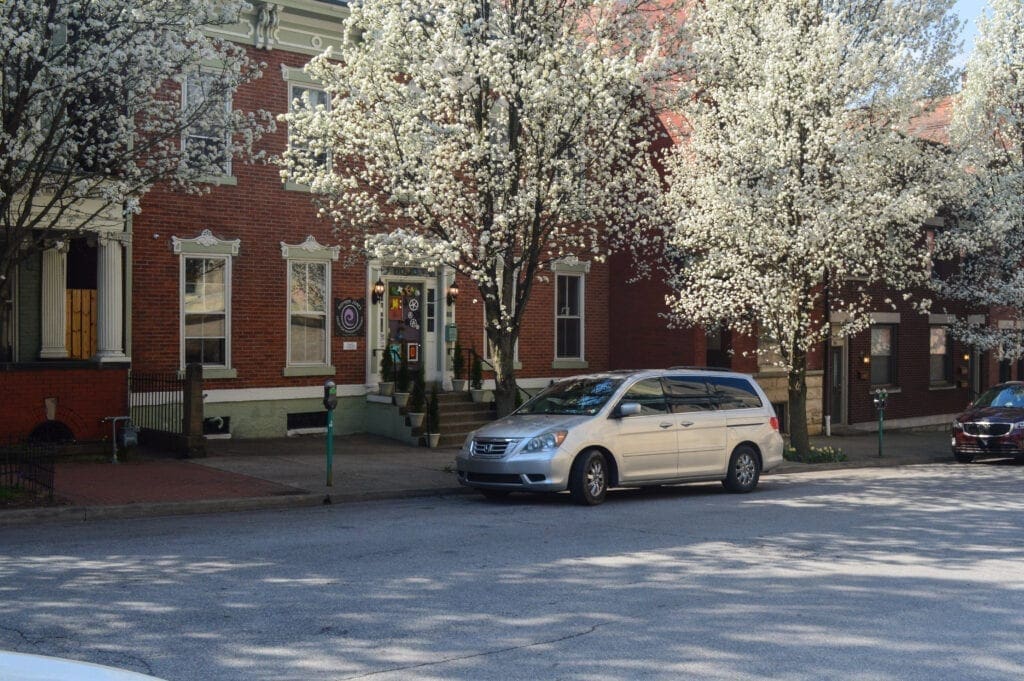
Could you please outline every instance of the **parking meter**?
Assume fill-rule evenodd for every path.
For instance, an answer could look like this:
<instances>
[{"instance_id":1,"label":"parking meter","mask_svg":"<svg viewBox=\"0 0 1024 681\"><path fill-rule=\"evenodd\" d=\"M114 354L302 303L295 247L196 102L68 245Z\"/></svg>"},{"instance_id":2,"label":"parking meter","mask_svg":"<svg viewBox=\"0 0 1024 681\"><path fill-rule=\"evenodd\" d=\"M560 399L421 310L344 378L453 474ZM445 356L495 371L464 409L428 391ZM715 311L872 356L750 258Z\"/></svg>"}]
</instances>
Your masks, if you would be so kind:
<instances>
[{"instance_id":1,"label":"parking meter","mask_svg":"<svg viewBox=\"0 0 1024 681\"><path fill-rule=\"evenodd\" d=\"M327 411L326 418L326 485L329 487L333 485L333 419L334 411L337 406L337 388L335 382L331 380L325 380L323 387L324 391L323 402L324 406Z\"/></svg>"},{"instance_id":2,"label":"parking meter","mask_svg":"<svg viewBox=\"0 0 1024 681\"><path fill-rule=\"evenodd\" d=\"M886 390L880 388L873 392L873 402L875 407L878 411L878 456L882 458L883 444L884 418L884 413L887 403L888 394Z\"/></svg>"},{"instance_id":3,"label":"parking meter","mask_svg":"<svg viewBox=\"0 0 1024 681\"><path fill-rule=\"evenodd\" d=\"M323 387L324 389L323 403L326 410L333 411L337 405L337 387L333 380L326 380Z\"/></svg>"}]
</instances>

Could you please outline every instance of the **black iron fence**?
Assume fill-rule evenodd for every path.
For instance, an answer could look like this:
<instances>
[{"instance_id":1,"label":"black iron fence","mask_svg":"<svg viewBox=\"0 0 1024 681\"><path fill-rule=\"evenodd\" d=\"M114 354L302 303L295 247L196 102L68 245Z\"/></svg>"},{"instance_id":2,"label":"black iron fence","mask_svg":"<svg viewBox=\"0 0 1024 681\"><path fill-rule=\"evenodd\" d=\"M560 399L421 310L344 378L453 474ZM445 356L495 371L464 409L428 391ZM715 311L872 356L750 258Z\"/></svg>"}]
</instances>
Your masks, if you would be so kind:
<instances>
[{"instance_id":1,"label":"black iron fence","mask_svg":"<svg viewBox=\"0 0 1024 681\"><path fill-rule=\"evenodd\" d=\"M129 381L129 401L131 422L139 429L140 443L193 456L203 456L202 429L203 414L202 395L202 368L198 365L189 365L184 374L170 373L139 373L131 371Z\"/></svg>"},{"instance_id":2,"label":"black iron fence","mask_svg":"<svg viewBox=\"0 0 1024 681\"><path fill-rule=\"evenodd\" d=\"M25 442L0 442L0 489L19 490L33 494L45 494L51 501L53 497L55 462L57 454L57 444L27 441Z\"/></svg>"}]
</instances>

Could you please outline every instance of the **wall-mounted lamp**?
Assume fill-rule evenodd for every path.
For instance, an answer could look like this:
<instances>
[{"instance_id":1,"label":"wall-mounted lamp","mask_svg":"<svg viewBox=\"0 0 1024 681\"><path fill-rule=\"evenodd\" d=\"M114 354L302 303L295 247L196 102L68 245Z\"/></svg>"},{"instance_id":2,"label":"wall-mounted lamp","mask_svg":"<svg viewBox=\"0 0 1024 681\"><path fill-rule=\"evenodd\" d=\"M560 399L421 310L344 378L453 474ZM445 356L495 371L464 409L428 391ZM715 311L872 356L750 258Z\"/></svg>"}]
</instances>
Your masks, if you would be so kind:
<instances>
[{"instance_id":1,"label":"wall-mounted lamp","mask_svg":"<svg viewBox=\"0 0 1024 681\"><path fill-rule=\"evenodd\" d=\"M372 304L379 304L383 299L386 288L382 280L379 278L373 287L371 297Z\"/></svg>"},{"instance_id":2,"label":"wall-mounted lamp","mask_svg":"<svg viewBox=\"0 0 1024 681\"><path fill-rule=\"evenodd\" d=\"M970 354L968 353L964 353L962 357L963 361L968 362L970 361Z\"/></svg>"},{"instance_id":3,"label":"wall-mounted lamp","mask_svg":"<svg viewBox=\"0 0 1024 681\"><path fill-rule=\"evenodd\" d=\"M866 354L862 356L862 363L865 365L870 365L871 361L871 356Z\"/></svg>"},{"instance_id":4,"label":"wall-mounted lamp","mask_svg":"<svg viewBox=\"0 0 1024 681\"><path fill-rule=\"evenodd\" d=\"M448 288L446 297L447 303L450 306L454 304L459 294L459 289L456 283L453 282Z\"/></svg>"}]
</instances>

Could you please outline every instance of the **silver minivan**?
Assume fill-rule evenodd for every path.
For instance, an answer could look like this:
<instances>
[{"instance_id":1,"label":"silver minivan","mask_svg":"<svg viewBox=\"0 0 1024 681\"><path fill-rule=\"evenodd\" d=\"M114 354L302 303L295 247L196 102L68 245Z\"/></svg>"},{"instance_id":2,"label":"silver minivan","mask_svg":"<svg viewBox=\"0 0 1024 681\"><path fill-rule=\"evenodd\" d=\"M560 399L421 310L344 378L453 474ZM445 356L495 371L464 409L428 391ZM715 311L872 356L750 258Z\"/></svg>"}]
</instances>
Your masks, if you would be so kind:
<instances>
[{"instance_id":1,"label":"silver minivan","mask_svg":"<svg viewBox=\"0 0 1024 681\"><path fill-rule=\"evenodd\" d=\"M602 503L609 487L632 487L720 480L730 492L748 492L755 489L761 473L782 464L783 443L776 414L760 386L748 375L725 371L683 368L675 369L615 372L578 376L559 381L532 398L512 414L470 433L456 458L459 482L495 499L514 491L553 492L568 490L576 503L591 505Z\"/></svg>"}]
</instances>

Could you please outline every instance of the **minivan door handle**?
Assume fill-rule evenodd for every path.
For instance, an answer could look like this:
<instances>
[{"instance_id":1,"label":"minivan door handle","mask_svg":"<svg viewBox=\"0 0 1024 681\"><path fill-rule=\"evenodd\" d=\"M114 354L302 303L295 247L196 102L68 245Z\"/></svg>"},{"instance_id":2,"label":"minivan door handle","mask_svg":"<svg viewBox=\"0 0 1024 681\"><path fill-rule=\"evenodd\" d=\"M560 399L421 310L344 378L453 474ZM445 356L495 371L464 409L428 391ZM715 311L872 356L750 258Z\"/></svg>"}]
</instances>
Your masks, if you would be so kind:
<instances>
[{"instance_id":1,"label":"minivan door handle","mask_svg":"<svg viewBox=\"0 0 1024 681\"><path fill-rule=\"evenodd\" d=\"M663 422L659 424L662 429L669 428L673 424L669 423Z\"/></svg>"},{"instance_id":2,"label":"minivan door handle","mask_svg":"<svg viewBox=\"0 0 1024 681\"><path fill-rule=\"evenodd\" d=\"M693 425L693 422L688 421L684 421L679 424L684 427L689 427Z\"/></svg>"}]
</instances>

